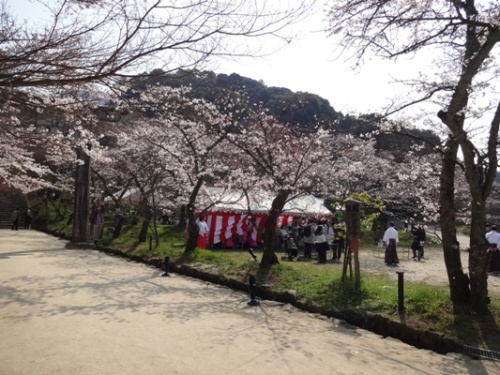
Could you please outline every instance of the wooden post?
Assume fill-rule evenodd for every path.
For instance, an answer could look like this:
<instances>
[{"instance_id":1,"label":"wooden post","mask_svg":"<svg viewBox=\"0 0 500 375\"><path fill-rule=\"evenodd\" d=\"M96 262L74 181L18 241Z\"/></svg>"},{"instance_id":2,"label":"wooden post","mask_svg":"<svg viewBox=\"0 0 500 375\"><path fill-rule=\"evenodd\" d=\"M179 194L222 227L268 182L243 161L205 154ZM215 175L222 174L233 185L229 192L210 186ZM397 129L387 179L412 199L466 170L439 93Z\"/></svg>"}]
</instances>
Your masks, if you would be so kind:
<instances>
[{"instance_id":1,"label":"wooden post","mask_svg":"<svg viewBox=\"0 0 500 375\"><path fill-rule=\"evenodd\" d=\"M77 156L78 160L82 160L83 164L79 164L76 169L75 190L73 220L73 234L72 239L73 243L89 243L89 225L90 211L89 207L90 191L90 158L86 152L80 146L77 150Z\"/></svg>"},{"instance_id":2,"label":"wooden post","mask_svg":"<svg viewBox=\"0 0 500 375\"><path fill-rule=\"evenodd\" d=\"M353 255L354 263L355 288L359 293L361 290L360 274L359 255L360 239L361 235L360 230L360 204L361 202L353 200L345 200L346 216L346 228L348 243L348 252Z\"/></svg>"}]
</instances>

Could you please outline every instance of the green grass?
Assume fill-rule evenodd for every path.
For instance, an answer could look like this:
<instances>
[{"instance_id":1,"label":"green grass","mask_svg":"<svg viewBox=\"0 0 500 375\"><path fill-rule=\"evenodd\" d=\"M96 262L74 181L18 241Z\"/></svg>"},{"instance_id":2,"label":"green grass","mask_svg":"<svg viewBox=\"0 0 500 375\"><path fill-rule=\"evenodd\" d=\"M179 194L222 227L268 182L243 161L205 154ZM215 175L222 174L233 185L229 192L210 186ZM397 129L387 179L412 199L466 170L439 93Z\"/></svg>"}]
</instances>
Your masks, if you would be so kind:
<instances>
[{"instance_id":1,"label":"green grass","mask_svg":"<svg viewBox=\"0 0 500 375\"><path fill-rule=\"evenodd\" d=\"M334 307L339 309L348 308L364 312L376 313L397 320L398 296L397 281L376 273L361 271L361 293L356 292L353 281L350 277L345 281L341 281L342 265L333 263L319 266L316 262L292 262L284 261L272 268L267 281L273 290L293 290L299 299L318 304L330 308ZM464 309L454 308L449 299L449 289L445 287L405 281L405 319L408 324L417 328L442 332L451 337L457 337L469 345L500 351L500 302L495 298L491 305L491 316L478 316ZM121 250L127 253L148 258L162 258L167 255L174 261L180 259L185 247L185 230L171 226L160 226L159 246L153 240L151 250L149 240L143 243L138 243L139 226L125 226L119 239L111 239L111 232L107 231L102 243L106 246ZM249 276L257 273L258 265L247 252L240 250L198 250L186 261L194 266L217 274L221 274L247 282ZM403 234L404 241L410 240ZM58 224L52 228L59 228Z\"/></svg>"},{"instance_id":2,"label":"green grass","mask_svg":"<svg viewBox=\"0 0 500 375\"><path fill-rule=\"evenodd\" d=\"M457 227L457 233L465 235L470 235L470 226L466 225L462 225L462 226Z\"/></svg>"}]
</instances>

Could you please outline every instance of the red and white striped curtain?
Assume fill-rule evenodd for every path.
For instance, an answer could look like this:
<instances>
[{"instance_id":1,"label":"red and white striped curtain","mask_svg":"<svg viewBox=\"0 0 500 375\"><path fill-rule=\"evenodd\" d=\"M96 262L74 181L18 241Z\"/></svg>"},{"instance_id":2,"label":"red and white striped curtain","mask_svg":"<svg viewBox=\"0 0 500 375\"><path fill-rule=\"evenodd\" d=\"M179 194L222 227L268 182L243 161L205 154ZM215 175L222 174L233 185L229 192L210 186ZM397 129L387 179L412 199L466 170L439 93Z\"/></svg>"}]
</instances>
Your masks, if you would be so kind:
<instances>
[{"instance_id":1,"label":"red and white striped curtain","mask_svg":"<svg viewBox=\"0 0 500 375\"><path fill-rule=\"evenodd\" d=\"M211 213L205 213L206 221L209 227L208 242L211 245L226 241L238 235L242 236L244 231L248 233L251 241L257 242L263 242L259 232L248 220L252 217L261 232L264 232L265 221L268 215L266 214L255 214L249 215L245 213L217 212L213 212ZM279 217L277 225L279 228L283 225L288 226L293 219L293 216L288 216L284 215Z\"/></svg>"}]
</instances>

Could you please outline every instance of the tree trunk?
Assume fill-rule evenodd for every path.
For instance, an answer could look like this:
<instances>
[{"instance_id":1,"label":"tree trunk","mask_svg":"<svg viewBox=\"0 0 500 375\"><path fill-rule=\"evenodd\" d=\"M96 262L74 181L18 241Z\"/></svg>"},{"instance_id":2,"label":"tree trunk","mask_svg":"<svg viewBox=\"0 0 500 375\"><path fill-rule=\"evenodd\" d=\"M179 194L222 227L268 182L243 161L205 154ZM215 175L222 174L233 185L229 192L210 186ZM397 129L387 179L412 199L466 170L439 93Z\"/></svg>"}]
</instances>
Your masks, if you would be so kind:
<instances>
[{"instance_id":1,"label":"tree trunk","mask_svg":"<svg viewBox=\"0 0 500 375\"><path fill-rule=\"evenodd\" d=\"M458 144L451 138L446 144L444 156L443 155L440 182L440 218L444 256L445 263L449 282L451 299L454 303L463 304L467 304L470 302L469 281L467 274L463 272L459 246L456 236L455 219L455 199L454 187L456 159Z\"/></svg>"},{"instance_id":2,"label":"tree trunk","mask_svg":"<svg viewBox=\"0 0 500 375\"><path fill-rule=\"evenodd\" d=\"M194 252L198 244L198 240L199 228L196 222L195 214L194 209L190 209L189 204L186 210L187 228L187 242L183 257L187 257Z\"/></svg>"},{"instance_id":3,"label":"tree trunk","mask_svg":"<svg viewBox=\"0 0 500 375\"><path fill-rule=\"evenodd\" d=\"M90 191L90 158L84 150L80 147L77 148L77 158L83 161L83 164L77 166L76 171L74 203L73 218L73 230L72 241L75 243L89 243L89 227L90 209L89 205Z\"/></svg>"},{"instance_id":4,"label":"tree trunk","mask_svg":"<svg viewBox=\"0 0 500 375\"><path fill-rule=\"evenodd\" d=\"M479 313L484 313L488 311L489 297L488 298L487 272L484 261L486 256L487 242L484 235L484 230L486 222L486 202L492 189L492 186L497 173L498 161L497 150L498 140L497 142L500 126L500 102L491 125L488 144L487 160L481 163L477 157L477 153L467 134L459 133L457 138L460 142L464 158L465 172L471 195L471 243L469 257L470 290L471 294L471 306L473 310Z\"/></svg>"},{"instance_id":5,"label":"tree trunk","mask_svg":"<svg viewBox=\"0 0 500 375\"><path fill-rule=\"evenodd\" d=\"M186 206L185 210L187 221L187 240L186 247L183 254L183 258L186 259L194 252L198 244L198 238L199 228L196 222L195 213L195 204L197 195L202 186L204 182L204 178L200 177L197 182L190 195L189 202Z\"/></svg>"},{"instance_id":6,"label":"tree trunk","mask_svg":"<svg viewBox=\"0 0 500 375\"><path fill-rule=\"evenodd\" d=\"M486 247L486 243L484 230L486 222L486 203L480 191L476 191L471 184L471 226L470 241L469 264L470 282L471 306L474 311L481 313L487 312L489 301L488 295L487 274L485 267Z\"/></svg>"},{"instance_id":7,"label":"tree trunk","mask_svg":"<svg viewBox=\"0 0 500 375\"><path fill-rule=\"evenodd\" d=\"M275 264L279 263L278 259L275 253L275 242L277 221L286 203L289 193L286 191L280 191L273 201L271 209L265 223L264 236L264 252L259 267L259 273L263 270L268 270Z\"/></svg>"},{"instance_id":8,"label":"tree trunk","mask_svg":"<svg viewBox=\"0 0 500 375\"><path fill-rule=\"evenodd\" d=\"M184 228L186 225L186 206L184 205L182 205L181 208L178 225L179 228Z\"/></svg>"},{"instance_id":9,"label":"tree trunk","mask_svg":"<svg viewBox=\"0 0 500 375\"><path fill-rule=\"evenodd\" d=\"M140 233L139 234L139 242L146 242L147 240L147 236L149 227L151 220L151 216L148 212L142 224Z\"/></svg>"},{"instance_id":10,"label":"tree trunk","mask_svg":"<svg viewBox=\"0 0 500 375\"><path fill-rule=\"evenodd\" d=\"M114 222L114 228L112 236L113 239L116 239L120 237L123 226L125 221L124 217L120 214L119 214L115 217Z\"/></svg>"},{"instance_id":11,"label":"tree trunk","mask_svg":"<svg viewBox=\"0 0 500 375\"><path fill-rule=\"evenodd\" d=\"M115 200L115 215L113 219L113 227L114 225L113 231L112 238L115 239L119 238L125 222L125 218L122 213L123 211L121 200L117 200L116 202Z\"/></svg>"},{"instance_id":12,"label":"tree trunk","mask_svg":"<svg viewBox=\"0 0 500 375\"><path fill-rule=\"evenodd\" d=\"M154 207L152 220L153 222L153 232L155 243L155 247L158 247L159 245L159 241L158 224L157 226L158 219L156 205L154 198L154 195L153 198L153 207Z\"/></svg>"}]
</instances>

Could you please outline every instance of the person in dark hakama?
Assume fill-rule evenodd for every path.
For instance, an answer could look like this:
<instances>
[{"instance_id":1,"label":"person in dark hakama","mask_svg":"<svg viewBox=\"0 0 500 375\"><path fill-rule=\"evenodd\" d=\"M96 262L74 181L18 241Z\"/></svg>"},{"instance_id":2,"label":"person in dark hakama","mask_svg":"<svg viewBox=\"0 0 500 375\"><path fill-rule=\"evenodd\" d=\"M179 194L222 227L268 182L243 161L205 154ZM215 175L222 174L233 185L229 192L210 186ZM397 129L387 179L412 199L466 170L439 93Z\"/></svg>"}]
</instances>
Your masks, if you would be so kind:
<instances>
[{"instance_id":1,"label":"person in dark hakama","mask_svg":"<svg viewBox=\"0 0 500 375\"><path fill-rule=\"evenodd\" d=\"M497 225L486 225L487 234L486 232L486 238L489 244L489 247L487 251L485 260L486 272L491 273L500 273L500 251L499 247L500 241L500 233L497 232Z\"/></svg>"},{"instance_id":2,"label":"person in dark hakama","mask_svg":"<svg viewBox=\"0 0 500 375\"><path fill-rule=\"evenodd\" d=\"M399 261L397 253L397 245L399 241L398 233L394 226L395 225L391 222L388 229L384 232L383 241L385 245L385 263L388 265L398 265Z\"/></svg>"}]
</instances>

